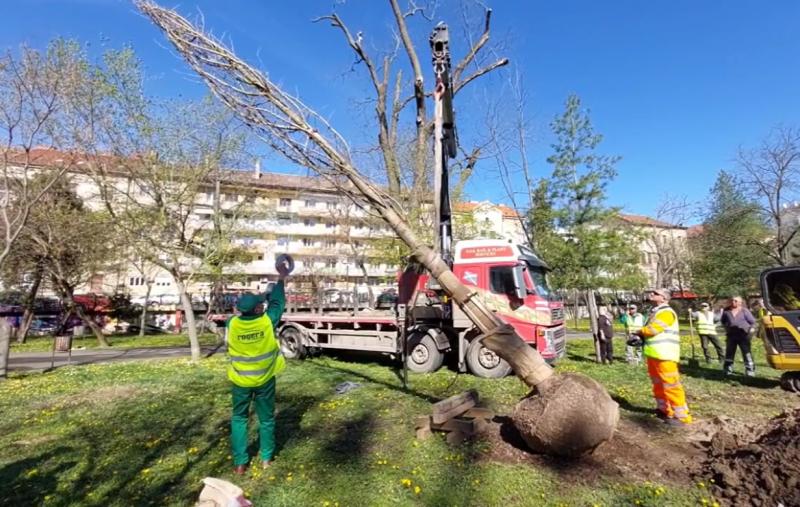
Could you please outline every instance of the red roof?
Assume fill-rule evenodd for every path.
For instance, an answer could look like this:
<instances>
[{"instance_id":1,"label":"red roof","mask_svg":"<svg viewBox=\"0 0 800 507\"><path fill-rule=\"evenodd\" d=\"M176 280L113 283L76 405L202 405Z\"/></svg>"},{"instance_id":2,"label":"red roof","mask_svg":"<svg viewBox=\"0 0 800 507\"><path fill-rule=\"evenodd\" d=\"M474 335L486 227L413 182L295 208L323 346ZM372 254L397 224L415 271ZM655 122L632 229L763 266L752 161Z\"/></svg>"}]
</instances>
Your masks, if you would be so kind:
<instances>
[{"instance_id":1,"label":"red roof","mask_svg":"<svg viewBox=\"0 0 800 507\"><path fill-rule=\"evenodd\" d=\"M508 206L500 204L501 205L496 205L486 202L460 202L453 205L453 210L458 213L471 213L481 207L492 208L498 209L502 214L503 218L518 218L519 216L518 212L514 209Z\"/></svg>"},{"instance_id":2,"label":"red roof","mask_svg":"<svg viewBox=\"0 0 800 507\"><path fill-rule=\"evenodd\" d=\"M668 223L666 222L641 215L625 214L621 213L617 216L624 221L633 225L645 226L661 228L671 228L669 229L679 228L683 229L685 227Z\"/></svg>"}]
</instances>

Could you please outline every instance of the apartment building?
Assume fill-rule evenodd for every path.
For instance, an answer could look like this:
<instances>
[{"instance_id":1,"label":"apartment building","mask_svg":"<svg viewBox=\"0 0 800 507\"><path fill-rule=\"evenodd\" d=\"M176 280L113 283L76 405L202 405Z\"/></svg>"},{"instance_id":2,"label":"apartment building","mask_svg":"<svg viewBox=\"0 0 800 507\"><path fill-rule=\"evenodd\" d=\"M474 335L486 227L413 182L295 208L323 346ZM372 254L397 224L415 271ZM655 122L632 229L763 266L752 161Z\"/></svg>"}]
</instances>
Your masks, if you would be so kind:
<instances>
[{"instance_id":1,"label":"apartment building","mask_svg":"<svg viewBox=\"0 0 800 507\"><path fill-rule=\"evenodd\" d=\"M664 287L674 290L687 289L688 281L682 278L686 278L687 242L689 228L642 215L624 214L620 213L619 217L623 222L632 227L634 233L631 237L632 242L631 247L637 249L640 254L640 267L647 278L649 287Z\"/></svg>"},{"instance_id":2,"label":"apartment building","mask_svg":"<svg viewBox=\"0 0 800 507\"><path fill-rule=\"evenodd\" d=\"M236 291L261 291L277 278L274 259L281 253L291 254L296 262L290 288L299 291L322 287L352 288L356 285L370 285L378 289L394 284L399 266L388 263L380 251L395 235L382 221L368 214L331 183L320 178L262 171L258 162L251 171L220 171L215 181L209 181L196 195L190 218L191 227L200 229L212 227L216 208L224 218L236 220L234 242L250 254L249 260L230 267L227 288ZM170 273L139 258L119 264L103 273L95 274L79 292L106 293L123 292L141 300L149 293L151 299L167 304L177 304L178 293ZM457 229L464 223L470 237L499 237L521 243L525 241L519 217L513 209L485 201L461 203L454 205L454 220ZM84 161L71 161L68 175L77 193L90 208L101 209L104 205L96 179L89 175ZM67 154L40 148L33 156L34 165L41 170L62 164ZM111 168L106 179L116 188L131 187L126 171L113 172L113 160L101 161ZM198 300L210 296L210 282L196 277L188 290ZM187 257L186 262L189 267L198 261Z\"/></svg>"}]
</instances>

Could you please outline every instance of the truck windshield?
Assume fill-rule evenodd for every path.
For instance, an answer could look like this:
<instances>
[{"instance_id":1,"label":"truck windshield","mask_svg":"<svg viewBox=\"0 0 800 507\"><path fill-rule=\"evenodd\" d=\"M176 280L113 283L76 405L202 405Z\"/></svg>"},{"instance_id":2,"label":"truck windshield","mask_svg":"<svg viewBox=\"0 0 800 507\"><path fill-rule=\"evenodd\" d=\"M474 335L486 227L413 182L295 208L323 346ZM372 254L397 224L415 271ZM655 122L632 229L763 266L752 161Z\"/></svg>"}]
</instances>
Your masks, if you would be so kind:
<instances>
[{"instance_id":1,"label":"truck windshield","mask_svg":"<svg viewBox=\"0 0 800 507\"><path fill-rule=\"evenodd\" d=\"M546 270L540 267L528 265L528 270L534 285L537 294L545 299L552 300L554 297L547 281Z\"/></svg>"}]
</instances>

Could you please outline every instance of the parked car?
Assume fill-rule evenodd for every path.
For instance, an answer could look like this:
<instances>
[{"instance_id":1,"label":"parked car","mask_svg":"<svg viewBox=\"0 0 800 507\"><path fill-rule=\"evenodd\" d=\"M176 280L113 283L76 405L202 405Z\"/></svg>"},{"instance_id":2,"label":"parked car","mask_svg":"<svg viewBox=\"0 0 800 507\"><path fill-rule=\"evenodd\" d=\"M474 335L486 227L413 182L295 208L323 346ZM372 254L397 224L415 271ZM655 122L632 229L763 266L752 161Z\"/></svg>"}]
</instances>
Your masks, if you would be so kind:
<instances>
[{"instance_id":1,"label":"parked car","mask_svg":"<svg viewBox=\"0 0 800 507\"><path fill-rule=\"evenodd\" d=\"M58 318L35 318L32 322L28 333L32 336L39 336L52 335L57 331L58 325Z\"/></svg>"}]
</instances>

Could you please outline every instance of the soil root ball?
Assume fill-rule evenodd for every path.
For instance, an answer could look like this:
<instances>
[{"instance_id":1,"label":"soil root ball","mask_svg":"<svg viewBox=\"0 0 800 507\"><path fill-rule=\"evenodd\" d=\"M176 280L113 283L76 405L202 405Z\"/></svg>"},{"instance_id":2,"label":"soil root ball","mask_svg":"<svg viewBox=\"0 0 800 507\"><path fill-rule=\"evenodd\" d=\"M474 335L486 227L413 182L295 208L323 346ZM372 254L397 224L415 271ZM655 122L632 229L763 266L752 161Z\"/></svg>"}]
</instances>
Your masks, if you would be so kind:
<instances>
[{"instance_id":1,"label":"soil root ball","mask_svg":"<svg viewBox=\"0 0 800 507\"><path fill-rule=\"evenodd\" d=\"M592 451L600 444L612 438L619 419L619 408L599 382L583 375L570 373L554 375L543 386L539 386L537 393L519 402L515 408L512 418L515 426L532 451L542 453L570 457L577 457Z\"/></svg>"}]
</instances>

